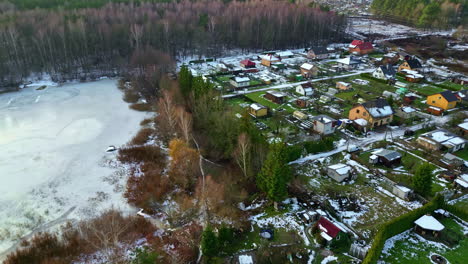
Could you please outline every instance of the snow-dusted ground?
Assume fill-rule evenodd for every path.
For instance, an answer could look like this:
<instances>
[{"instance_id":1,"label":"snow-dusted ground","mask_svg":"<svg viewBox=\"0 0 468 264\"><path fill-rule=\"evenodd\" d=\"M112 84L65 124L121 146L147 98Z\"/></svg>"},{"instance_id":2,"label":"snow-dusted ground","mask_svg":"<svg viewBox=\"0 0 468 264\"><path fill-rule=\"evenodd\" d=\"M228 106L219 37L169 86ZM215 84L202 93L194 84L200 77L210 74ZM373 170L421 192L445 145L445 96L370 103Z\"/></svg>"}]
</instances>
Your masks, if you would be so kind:
<instances>
[{"instance_id":1,"label":"snow-dusted ground","mask_svg":"<svg viewBox=\"0 0 468 264\"><path fill-rule=\"evenodd\" d=\"M363 37L369 34L379 34L383 36L383 38L378 40L379 41L389 40L402 38L406 38L412 36L439 35L447 36L453 34L454 30L432 31L427 31L399 24L389 22L382 20L367 19L357 18L353 18L351 22L349 27L347 28L347 32L355 37Z\"/></svg>"},{"instance_id":2,"label":"snow-dusted ground","mask_svg":"<svg viewBox=\"0 0 468 264\"><path fill-rule=\"evenodd\" d=\"M121 100L122 94L116 87L116 80L102 80L95 82L76 84L69 84L59 87L48 86L45 90L37 90L33 86L14 93L0 94L0 261L11 246L15 246L15 240L34 231L52 227L66 219L81 219L112 206L122 209L129 209L121 195L125 185L126 168L115 162L115 154L104 153L109 145L119 146L126 143L139 130L139 122L147 115L129 109L127 104Z\"/></svg>"}]
</instances>

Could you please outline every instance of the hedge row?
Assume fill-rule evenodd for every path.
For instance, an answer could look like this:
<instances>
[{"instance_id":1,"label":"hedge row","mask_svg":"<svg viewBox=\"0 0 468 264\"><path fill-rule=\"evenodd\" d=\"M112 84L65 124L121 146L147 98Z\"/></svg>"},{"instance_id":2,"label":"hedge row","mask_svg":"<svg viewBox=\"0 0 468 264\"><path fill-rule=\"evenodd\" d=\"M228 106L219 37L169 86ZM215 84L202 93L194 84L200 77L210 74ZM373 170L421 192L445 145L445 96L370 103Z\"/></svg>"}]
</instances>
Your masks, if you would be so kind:
<instances>
[{"instance_id":1,"label":"hedge row","mask_svg":"<svg viewBox=\"0 0 468 264\"><path fill-rule=\"evenodd\" d=\"M460 91L454 87L448 85L440 84L429 82L427 82L428 84L438 87L448 90L455 91Z\"/></svg>"},{"instance_id":2,"label":"hedge row","mask_svg":"<svg viewBox=\"0 0 468 264\"><path fill-rule=\"evenodd\" d=\"M374 77L369 73L361 73L360 75L361 77L369 79L383 84L388 84L386 80L379 79Z\"/></svg>"},{"instance_id":3,"label":"hedge row","mask_svg":"<svg viewBox=\"0 0 468 264\"><path fill-rule=\"evenodd\" d=\"M387 239L403 232L413 227L414 225L414 221L420 217L425 214L433 211L439 208L445 208L444 198L441 196L436 196L429 202L423 206L398 217L382 225L379 230L375 237L371 247L368 252L368 253L363 261L364 264L376 263L380 257L382 250Z\"/></svg>"}]
</instances>

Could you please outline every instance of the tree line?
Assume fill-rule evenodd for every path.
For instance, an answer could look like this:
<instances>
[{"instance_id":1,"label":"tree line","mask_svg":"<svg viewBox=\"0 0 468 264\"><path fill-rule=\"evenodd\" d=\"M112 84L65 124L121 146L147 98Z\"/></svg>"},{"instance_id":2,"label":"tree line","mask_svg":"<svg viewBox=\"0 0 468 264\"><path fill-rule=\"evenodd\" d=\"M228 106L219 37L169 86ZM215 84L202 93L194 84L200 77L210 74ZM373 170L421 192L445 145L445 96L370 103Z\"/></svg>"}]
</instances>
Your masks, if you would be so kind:
<instances>
[{"instance_id":1,"label":"tree line","mask_svg":"<svg viewBox=\"0 0 468 264\"><path fill-rule=\"evenodd\" d=\"M171 2L149 1L131 1L112 1L95 9L91 3L109 2L96 0L97 1L76 1L80 3L88 3L92 8L21 9L5 7L5 1L0 7L0 56L0 86L15 85L32 73L48 72L57 81L69 79L87 79L105 75L119 75L124 71L128 71L129 61L133 54L146 48L151 48L168 54L172 57L197 56L221 56L226 50L239 49L244 51L307 47L314 44L343 40L346 21L344 16L299 4L273 0L231 1L175 1ZM64 2L58 0L43 2L47 3ZM20 6L20 1L11 1ZM36 3L30 0L24 3Z\"/></svg>"},{"instance_id":2,"label":"tree line","mask_svg":"<svg viewBox=\"0 0 468 264\"><path fill-rule=\"evenodd\" d=\"M371 8L378 15L389 16L394 19L422 27L449 28L468 24L466 1L464 0L445 0L441 1L437 0L373 0Z\"/></svg>"}]
</instances>

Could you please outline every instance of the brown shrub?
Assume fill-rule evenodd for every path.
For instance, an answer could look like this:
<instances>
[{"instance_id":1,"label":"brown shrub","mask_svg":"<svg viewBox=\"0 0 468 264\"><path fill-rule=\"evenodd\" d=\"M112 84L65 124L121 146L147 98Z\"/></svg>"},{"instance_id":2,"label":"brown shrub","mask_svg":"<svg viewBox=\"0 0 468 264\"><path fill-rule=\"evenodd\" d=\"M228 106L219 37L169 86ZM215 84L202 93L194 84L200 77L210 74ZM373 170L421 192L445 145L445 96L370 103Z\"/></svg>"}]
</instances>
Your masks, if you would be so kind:
<instances>
[{"instance_id":1,"label":"brown shrub","mask_svg":"<svg viewBox=\"0 0 468 264\"><path fill-rule=\"evenodd\" d=\"M133 146L121 148L118 155L118 160L124 163L139 162L154 162L158 164L165 164L165 157L161 151L160 147L153 145L146 145L144 146Z\"/></svg>"},{"instance_id":2,"label":"brown shrub","mask_svg":"<svg viewBox=\"0 0 468 264\"><path fill-rule=\"evenodd\" d=\"M137 103L140 98L139 93L135 91L132 89L126 89L124 92L123 99L125 102L130 103Z\"/></svg>"},{"instance_id":3,"label":"brown shrub","mask_svg":"<svg viewBox=\"0 0 468 264\"><path fill-rule=\"evenodd\" d=\"M140 126L145 126L150 124L155 121L154 120L153 118L147 118L145 119L140 122Z\"/></svg>"},{"instance_id":4,"label":"brown shrub","mask_svg":"<svg viewBox=\"0 0 468 264\"><path fill-rule=\"evenodd\" d=\"M148 112L155 111L152 104L146 103L134 103L130 105L130 108L137 111Z\"/></svg>"},{"instance_id":5,"label":"brown shrub","mask_svg":"<svg viewBox=\"0 0 468 264\"><path fill-rule=\"evenodd\" d=\"M138 176L134 175L130 176L127 182L127 187L124 196L129 203L146 210L147 211L152 212L152 206L154 202L161 201L165 194L172 190L167 177L162 174L162 167L155 163L151 162L146 162L140 168L144 175Z\"/></svg>"},{"instance_id":6,"label":"brown shrub","mask_svg":"<svg viewBox=\"0 0 468 264\"><path fill-rule=\"evenodd\" d=\"M129 143L129 144L134 145L142 145L146 143L150 138L150 137L154 135L155 131L154 129L150 128L143 128L139 130L139 131L132 139Z\"/></svg>"}]
</instances>

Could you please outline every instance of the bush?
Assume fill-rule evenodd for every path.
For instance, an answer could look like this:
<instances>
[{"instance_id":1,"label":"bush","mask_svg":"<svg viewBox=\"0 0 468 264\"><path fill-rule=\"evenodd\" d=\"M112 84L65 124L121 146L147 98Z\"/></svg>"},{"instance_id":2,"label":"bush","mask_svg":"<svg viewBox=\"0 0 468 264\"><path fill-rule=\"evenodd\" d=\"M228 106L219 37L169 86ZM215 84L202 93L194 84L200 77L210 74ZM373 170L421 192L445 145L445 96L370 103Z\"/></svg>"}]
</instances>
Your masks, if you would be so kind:
<instances>
[{"instance_id":1,"label":"bush","mask_svg":"<svg viewBox=\"0 0 468 264\"><path fill-rule=\"evenodd\" d=\"M124 91L124 93L123 100L128 103L135 103L140 99L140 95L135 91L131 89L128 89Z\"/></svg>"},{"instance_id":2,"label":"bush","mask_svg":"<svg viewBox=\"0 0 468 264\"><path fill-rule=\"evenodd\" d=\"M304 143L304 147L309 154L314 154L316 153L329 151L333 149L334 148L333 139L334 138L329 137L327 138L325 138L319 141L309 141Z\"/></svg>"},{"instance_id":3,"label":"bush","mask_svg":"<svg viewBox=\"0 0 468 264\"><path fill-rule=\"evenodd\" d=\"M285 149L287 162L290 162L298 159L301 157L303 150L303 146L299 145L294 145L290 146L287 146Z\"/></svg>"},{"instance_id":4,"label":"bush","mask_svg":"<svg viewBox=\"0 0 468 264\"><path fill-rule=\"evenodd\" d=\"M152 162L165 161L165 157L158 146L148 145L143 146L137 146L125 147L120 149L118 155L118 160L124 163L138 162Z\"/></svg>"},{"instance_id":5,"label":"bush","mask_svg":"<svg viewBox=\"0 0 468 264\"><path fill-rule=\"evenodd\" d=\"M129 143L132 145L142 145L146 143L155 132L155 130L151 128L142 128L144 129L140 129L140 130L132 139Z\"/></svg>"},{"instance_id":6,"label":"bush","mask_svg":"<svg viewBox=\"0 0 468 264\"><path fill-rule=\"evenodd\" d=\"M134 110L139 111L146 112L155 111L152 104L146 103L134 103L130 105L130 108Z\"/></svg>"}]
</instances>

